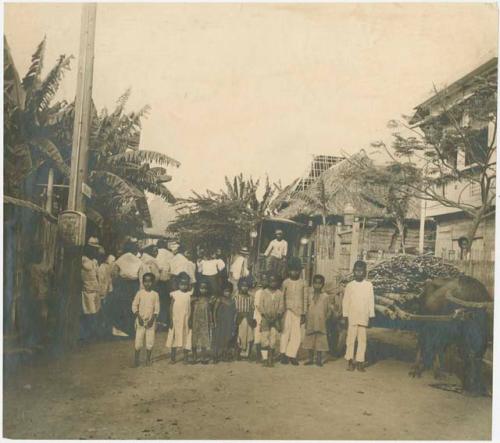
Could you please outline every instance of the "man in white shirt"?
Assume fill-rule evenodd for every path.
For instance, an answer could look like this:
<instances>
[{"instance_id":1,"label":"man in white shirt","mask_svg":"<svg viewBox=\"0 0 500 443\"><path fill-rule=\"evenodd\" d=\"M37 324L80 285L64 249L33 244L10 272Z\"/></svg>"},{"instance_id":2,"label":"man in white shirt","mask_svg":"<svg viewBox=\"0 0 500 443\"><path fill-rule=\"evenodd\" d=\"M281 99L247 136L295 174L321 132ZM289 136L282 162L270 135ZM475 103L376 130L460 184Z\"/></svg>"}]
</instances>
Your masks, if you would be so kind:
<instances>
[{"instance_id":1,"label":"man in white shirt","mask_svg":"<svg viewBox=\"0 0 500 443\"><path fill-rule=\"evenodd\" d=\"M288 252L288 245L287 241L283 239L283 231L279 229L275 231L276 238L271 241L268 246L265 252L265 256L267 257L267 271L276 275L283 279L286 267L286 259Z\"/></svg>"},{"instance_id":2,"label":"man in white shirt","mask_svg":"<svg viewBox=\"0 0 500 443\"><path fill-rule=\"evenodd\" d=\"M346 343L346 351L345 358L348 362L348 370L352 371L357 368L361 373L365 371L364 366L367 338L367 328L369 324L369 319L375 317L373 284L366 280L367 270L367 266L365 262L361 261L357 261L353 267L354 280L347 284L342 304L343 316L348 318L348 327ZM354 362L354 347L357 339L357 346L356 359Z\"/></svg>"},{"instance_id":3,"label":"man in white shirt","mask_svg":"<svg viewBox=\"0 0 500 443\"><path fill-rule=\"evenodd\" d=\"M237 255L234 258L230 267L230 272L229 279L236 288L240 278L244 278L249 277L250 273L248 261L249 252L247 248L243 247Z\"/></svg>"}]
</instances>

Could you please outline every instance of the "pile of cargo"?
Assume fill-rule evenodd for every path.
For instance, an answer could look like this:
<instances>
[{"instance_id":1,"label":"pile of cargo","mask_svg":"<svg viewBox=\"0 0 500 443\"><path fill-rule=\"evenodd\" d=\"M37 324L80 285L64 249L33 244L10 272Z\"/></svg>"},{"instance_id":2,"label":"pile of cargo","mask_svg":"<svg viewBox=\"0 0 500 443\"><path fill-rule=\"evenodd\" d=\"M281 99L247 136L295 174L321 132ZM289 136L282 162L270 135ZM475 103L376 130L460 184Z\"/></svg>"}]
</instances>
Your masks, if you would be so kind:
<instances>
[{"instance_id":1,"label":"pile of cargo","mask_svg":"<svg viewBox=\"0 0 500 443\"><path fill-rule=\"evenodd\" d=\"M404 255L399 255L377 264L369 269L368 276L374 287L377 311L387 316L394 317L400 308L410 311L415 311L417 301L427 280L437 278L452 278L461 275L460 271L454 267L433 256L425 255L418 256ZM353 275L349 274L341 281L342 287L353 279Z\"/></svg>"}]
</instances>

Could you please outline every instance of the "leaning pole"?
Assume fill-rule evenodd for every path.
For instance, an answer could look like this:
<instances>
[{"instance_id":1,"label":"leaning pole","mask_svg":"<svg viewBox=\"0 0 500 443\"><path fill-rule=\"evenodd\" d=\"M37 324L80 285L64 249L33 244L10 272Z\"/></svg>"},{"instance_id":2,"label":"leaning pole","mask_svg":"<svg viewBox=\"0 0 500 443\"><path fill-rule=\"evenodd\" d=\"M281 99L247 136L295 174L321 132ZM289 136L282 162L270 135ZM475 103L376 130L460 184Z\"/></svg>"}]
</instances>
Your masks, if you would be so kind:
<instances>
[{"instance_id":1,"label":"leaning pole","mask_svg":"<svg viewBox=\"0 0 500 443\"><path fill-rule=\"evenodd\" d=\"M63 245L63 257L59 282L61 306L58 333L58 344L60 349L65 350L70 349L76 344L79 337L80 318L82 301L81 296L81 270L82 250L86 235L85 197L90 198L90 189L86 183L88 172L88 156L91 121L91 113L96 15L97 3L84 3L82 7L82 12L76 95L75 102L75 110L72 145L71 170L67 210L62 213L59 218L59 232Z\"/></svg>"}]
</instances>

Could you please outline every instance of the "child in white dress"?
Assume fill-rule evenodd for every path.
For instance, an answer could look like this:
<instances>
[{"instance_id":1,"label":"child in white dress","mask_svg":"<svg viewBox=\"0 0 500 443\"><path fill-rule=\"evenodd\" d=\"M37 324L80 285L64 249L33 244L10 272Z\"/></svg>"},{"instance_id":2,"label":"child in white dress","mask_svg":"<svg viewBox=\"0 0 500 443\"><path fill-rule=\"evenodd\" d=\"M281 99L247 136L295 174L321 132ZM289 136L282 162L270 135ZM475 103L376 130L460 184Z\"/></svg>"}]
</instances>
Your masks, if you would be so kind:
<instances>
[{"instance_id":1,"label":"child in white dress","mask_svg":"<svg viewBox=\"0 0 500 443\"><path fill-rule=\"evenodd\" d=\"M171 293L170 318L169 330L166 343L166 347L171 349L171 364L176 363L176 352L178 348L184 350L184 363L188 363L189 352L191 349L191 331L189 327L189 320L191 312L191 298L193 291L191 288L189 275L182 271L178 276L178 285L179 289Z\"/></svg>"}]
</instances>

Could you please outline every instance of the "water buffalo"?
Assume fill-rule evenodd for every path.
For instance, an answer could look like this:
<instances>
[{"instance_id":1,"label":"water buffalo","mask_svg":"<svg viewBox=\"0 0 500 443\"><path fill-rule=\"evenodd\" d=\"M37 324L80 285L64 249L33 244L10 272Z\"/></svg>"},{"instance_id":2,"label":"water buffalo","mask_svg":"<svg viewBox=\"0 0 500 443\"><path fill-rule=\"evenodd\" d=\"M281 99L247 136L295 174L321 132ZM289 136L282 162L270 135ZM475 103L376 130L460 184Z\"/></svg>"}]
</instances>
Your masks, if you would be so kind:
<instances>
[{"instance_id":1,"label":"water buffalo","mask_svg":"<svg viewBox=\"0 0 500 443\"><path fill-rule=\"evenodd\" d=\"M419 313L418 318L420 326L418 333L418 348L416 361L409 375L419 377L424 370L434 367L434 375L439 378L440 372L440 359L448 347L453 344L457 346L464 363L464 372L462 381L464 391L477 394L483 392L483 386L481 378L482 359L486 350L488 337L488 324L486 308L492 307L492 301L484 285L476 279L466 276L462 276L450 279L435 279L426 283L422 295L419 300Z\"/></svg>"}]
</instances>

